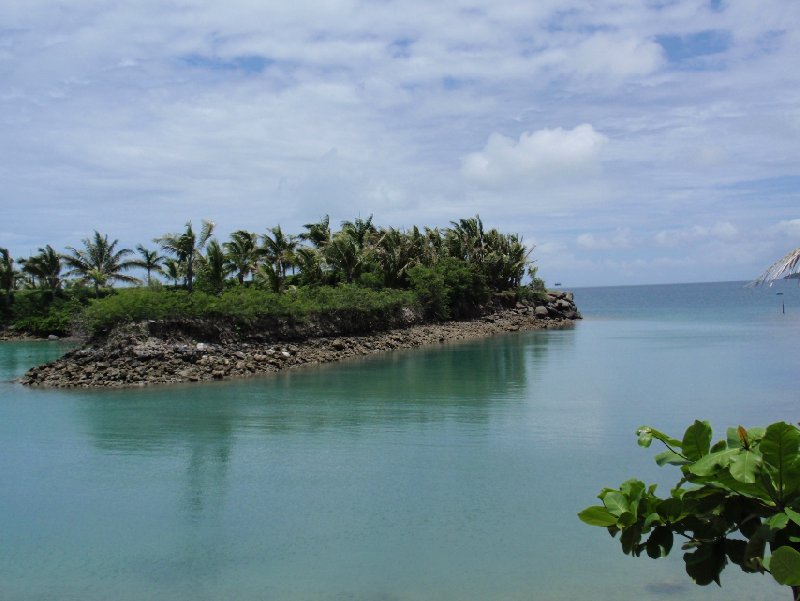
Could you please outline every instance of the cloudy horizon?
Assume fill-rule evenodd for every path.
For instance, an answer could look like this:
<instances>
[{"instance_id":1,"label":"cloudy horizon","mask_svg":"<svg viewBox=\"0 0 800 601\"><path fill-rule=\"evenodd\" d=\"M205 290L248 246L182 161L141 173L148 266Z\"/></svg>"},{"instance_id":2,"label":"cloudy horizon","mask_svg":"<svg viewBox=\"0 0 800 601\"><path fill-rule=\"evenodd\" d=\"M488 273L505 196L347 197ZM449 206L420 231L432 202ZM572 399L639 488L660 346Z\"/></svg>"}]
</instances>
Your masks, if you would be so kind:
<instances>
[{"instance_id":1,"label":"cloudy horizon","mask_svg":"<svg viewBox=\"0 0 800 601\"><path fill-rule=\"evenodd\" d=\"M98 230L129 248L203 218L216 222L219 239L240 228L263 233L279 223L287 233L328 214L332 223L372 214L377 225L438 225L479 214L487 226L523 235L546 282L574 286L752 279L800 241L800 75L795 65L800 52L800 4L781 2L585 0L498 1L494 3L336 0L275 3L145 0L121 5L101 0L54 2L8 0L0 8L0 101L3 217L0 245L23 258L46 244L63 250Z\"/></svg>"}]
</instances>

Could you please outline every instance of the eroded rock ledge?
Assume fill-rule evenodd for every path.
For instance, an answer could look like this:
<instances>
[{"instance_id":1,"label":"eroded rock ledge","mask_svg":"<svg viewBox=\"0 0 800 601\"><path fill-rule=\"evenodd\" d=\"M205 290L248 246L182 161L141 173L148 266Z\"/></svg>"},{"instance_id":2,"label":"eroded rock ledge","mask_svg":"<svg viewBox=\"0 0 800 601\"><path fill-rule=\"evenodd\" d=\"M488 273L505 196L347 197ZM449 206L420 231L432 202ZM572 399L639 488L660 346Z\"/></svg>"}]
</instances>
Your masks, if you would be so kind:
<instances>
[{"instance_id":1,"label":"eroded rock ledge","mask_svg":"<svg viewBox=\"0 0 800 601\"><path fill-rule=\"evenodd\" d=\"M52 387L125 387L238 378L388 351L487 336L497 333L536 329L565 327L580 317L570 292L549 293L547 300L521 303L474 320L424 324L419 314L407 309L395 316L388 316L384 324L356 324L331 321L293 324L287 322L266 324L244 333L220 324L201 321L169 322L139 322L115 329L105 339L92 341L49 364L31 368L20 381L25 385Z\"/></svg>"}]
</instances>

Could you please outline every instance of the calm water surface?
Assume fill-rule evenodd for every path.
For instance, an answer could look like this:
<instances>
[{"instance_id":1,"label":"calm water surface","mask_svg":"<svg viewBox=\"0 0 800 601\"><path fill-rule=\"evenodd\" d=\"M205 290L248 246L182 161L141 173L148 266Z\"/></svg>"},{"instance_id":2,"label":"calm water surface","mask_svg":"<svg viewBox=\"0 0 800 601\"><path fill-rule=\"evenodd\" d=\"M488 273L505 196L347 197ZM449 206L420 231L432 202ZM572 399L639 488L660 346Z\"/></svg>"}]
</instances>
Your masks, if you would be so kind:
<instances>
[{"instance_id":1,"label":"calm water surface","mask_svg":"<svg viewBox=\"0 0 800 601\"><path fill-rule=\"evenodd\" d=\"M710 419L722 435L726 426L798 419L797 365L800 354L800 295L796 286L750 291L734 284L578 289L575 297L586 318L573 329L504 336L478 342L396 353L277 376L222 383L115 391L29 390L7 381L65 350L56 343L4 343L0 350L0 600L60 599L105 600L173 599L443 601L454 600L782 599L787 595L768 578L725 570L722 589L691 585L679 557L658 561L628 558L602 529L583 526L574 514L592 502L599 489L636 475L666 485L674 478L651 460L656 451L637 448L633 430L645 423L678 435L695 418Z\"/></svg>"}]
</instances>

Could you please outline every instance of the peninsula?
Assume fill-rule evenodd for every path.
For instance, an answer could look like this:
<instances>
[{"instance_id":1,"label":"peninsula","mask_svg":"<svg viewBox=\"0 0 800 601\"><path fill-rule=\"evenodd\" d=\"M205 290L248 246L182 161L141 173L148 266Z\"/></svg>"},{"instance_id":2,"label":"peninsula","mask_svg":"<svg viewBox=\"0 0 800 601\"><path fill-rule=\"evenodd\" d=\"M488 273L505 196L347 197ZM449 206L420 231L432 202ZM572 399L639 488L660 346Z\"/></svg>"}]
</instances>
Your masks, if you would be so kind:
<instances>
[{"instance_id":1,"label":"peninsula","mask_svg":"<svg viewBox=\"0 0 800 601\"><path fill-rule=\"evenodd\" d=\"M205 220L197 233L188 222L183 231L154 238L162 253L137 245L138 256L96 231L78 247L60 255L47 245L36 255L19 261L23 270L17 272L8 252L0 248L0 280L5 292L0 318L7 331L42 336L75 335L84 343L55 362L29 370L21 380L25 385L69 387L117 387L233 378L398 349L528 329L564 327L580 317L570 292L548 292L529 258L531 252L517 235L484 228L480 217L453 221L450 228L378 228L370 218L342 222L341 231L332 232L328 218L305 225L302 235L286 235L278 225L262 236L241 229L221 243L212 237L214 224ZM144 281L128 273L134 268L146 273ZM115 281L129 286L112 288Z\"/></svg>"}]
</instances>

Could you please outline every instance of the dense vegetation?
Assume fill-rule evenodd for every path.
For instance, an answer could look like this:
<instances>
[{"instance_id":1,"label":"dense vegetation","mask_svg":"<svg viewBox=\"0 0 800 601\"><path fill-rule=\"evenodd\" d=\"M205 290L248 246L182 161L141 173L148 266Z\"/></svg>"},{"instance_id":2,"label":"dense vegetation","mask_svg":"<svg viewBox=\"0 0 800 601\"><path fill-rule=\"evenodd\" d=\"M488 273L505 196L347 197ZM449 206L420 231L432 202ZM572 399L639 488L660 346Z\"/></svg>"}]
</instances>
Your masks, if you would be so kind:
<instances>
[{"instance_id":1,"label":"dense vegetation","mask_svg":"<svg viewBox=\"0 0 800 601\"><path fill-rule=\"evenodd\" d=\"M794 601L800 597L800 431L796 426L781 422L765 428L728 428L727 438L712 444L712 430L707 422L694 421L680 441L650 427L641 427L637 432L640 446L649 447L654 438L663 443L667 449L655 457L658 465L678 465L682 476L668 496L661 498L655 494L656 486L634 479L624 482L618 489L604 488L599 495L602 505L588 507L579 514L580 519L591 525L606 527L612 536L619 534L623 552L637 557L644 551L651 559L666 556L672 549L675 534L682 538L686 573L698 584L720 583L721 572L729 562L750 573L769 572L778 583L791 587Z\"/></svg>"},{"instance_id":2,"label":"dense vegetation","mask_svg":"<svg viewBox=\"0 0 800 601\"><path fill-rule=\"evenodd\" d=\"M0 325L35 335L67 334L77 321L95 332L122 321L184 317L222 317L245 324L267 317L303 318L319 313L392 311L402 306L419 306L431 319L448 319L475 316L493 299L512 301L523 295L536 294L544 288L529 260L530 251L518 236L485 229L479 216L450 223L452 227L402 230L374 226L372 217L342 222L340 231L332 231L328 217L306 225L299 235L286 234L278 225L261 234L238 229L222 242L213 237L214 224L205 220L197 232L189 221L180 232L164 234L153 239L157 249L138 244L135 251L118 247L118 241L97 232L60 254L48 244L30 257L15 262L6 249L0 247ZM530 286L521 286L526 273L533 277ZM132 270L143 272L143 280L130 274ZM113 283L126 283L129 287L114 289Z\"/></svg>"}]
</instances>

